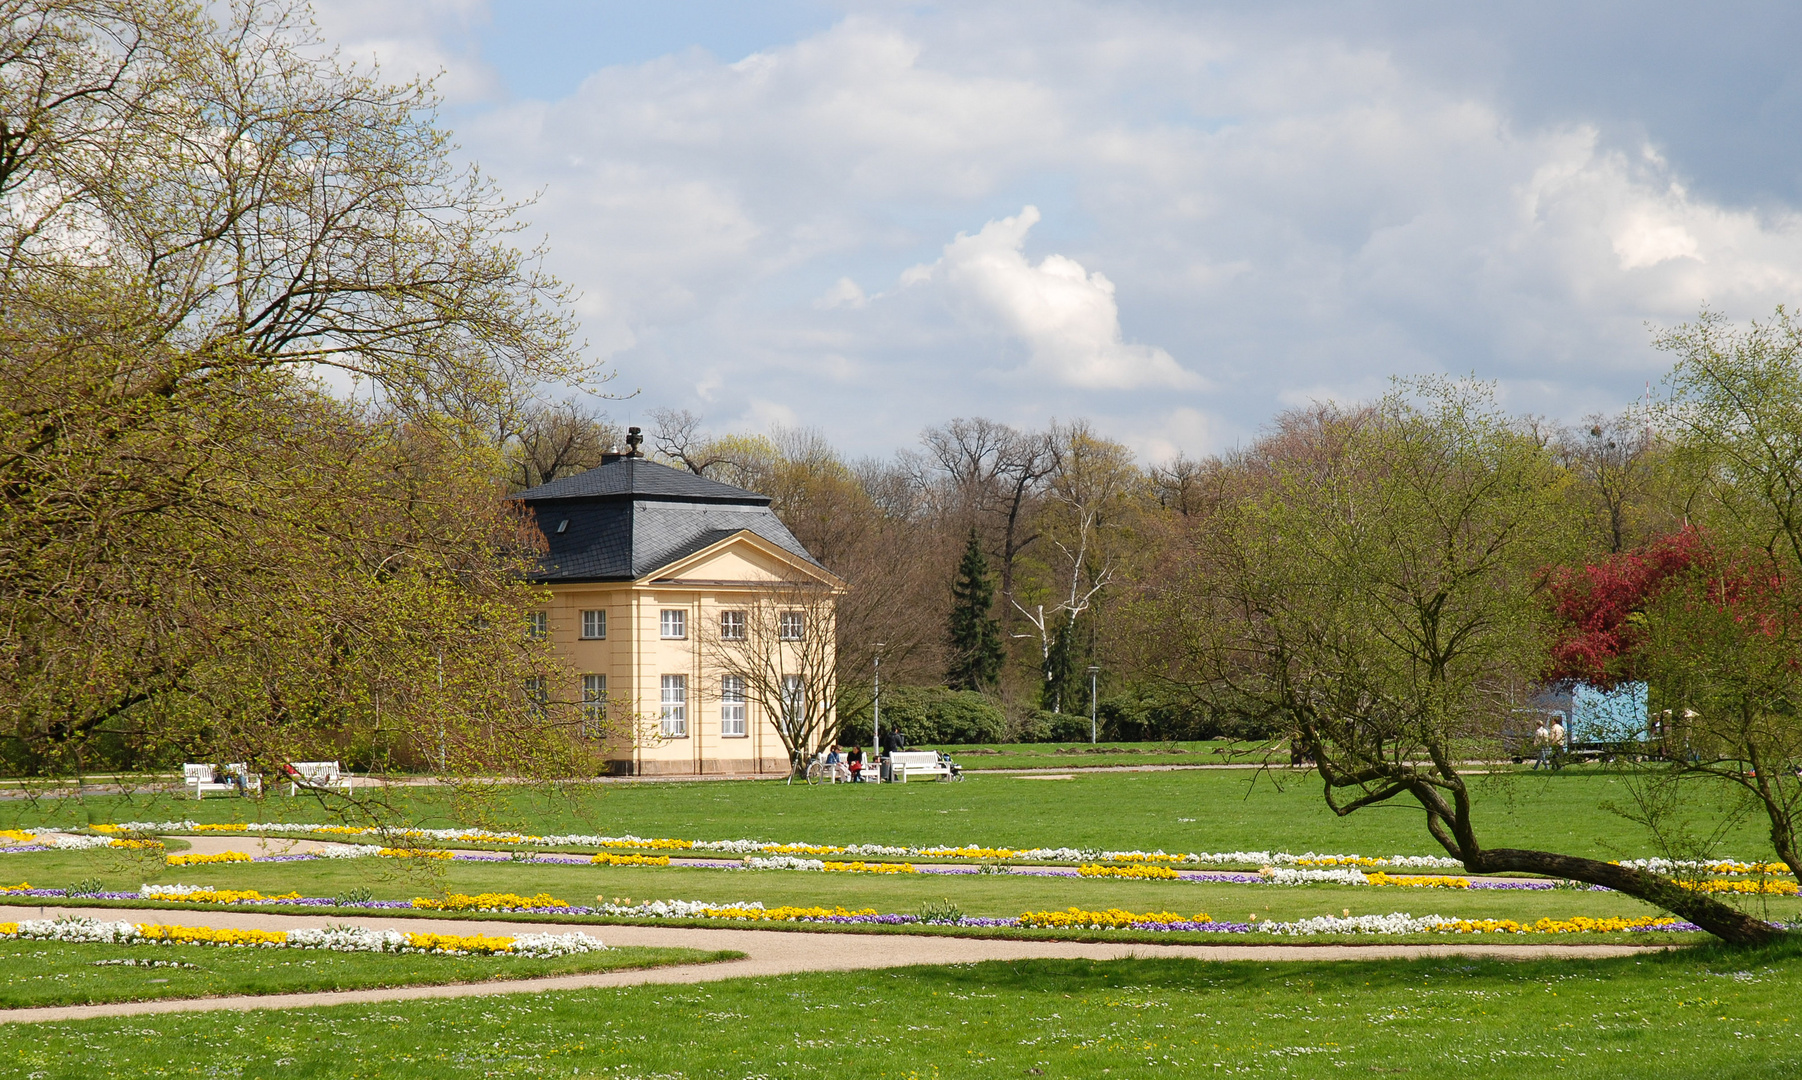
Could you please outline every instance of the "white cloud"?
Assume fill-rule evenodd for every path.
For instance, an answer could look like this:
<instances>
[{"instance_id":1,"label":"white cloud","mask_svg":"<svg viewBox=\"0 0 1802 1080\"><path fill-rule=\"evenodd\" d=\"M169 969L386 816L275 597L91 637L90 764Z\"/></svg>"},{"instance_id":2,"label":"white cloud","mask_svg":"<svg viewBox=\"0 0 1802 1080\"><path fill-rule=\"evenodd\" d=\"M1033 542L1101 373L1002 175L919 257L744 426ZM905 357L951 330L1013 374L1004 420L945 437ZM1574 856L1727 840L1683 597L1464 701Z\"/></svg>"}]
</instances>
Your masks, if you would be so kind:
<instances>
[{"instance_id":1,"label":"white cloud","mask_svg":"<svg viewBox=\"0 0 1802 1080\"><path fill-rule=\"evenodd\" d=\"M849 277L841 277L831 288L814 301L814 307L822 311L840 307L861 308L867 305L869 299L859 285Z\"/></svg>"},{"instance_id":2,"label":"white cloud","mask_svg":"<svg viewBox=\"0 0 1802 1080\"><path fill-rule=\"evenodd\" d=\"M487 18L487 0L313 0L314 16L323 39L339 47L342 60L364 67L379 66L384 77L397 82L415 78L435 79L438 92L452 105L492 100L502 91L502 84L495 71L479 59L469 41L469 34Z\"/></svg>"},{"instance_id":3,"label":"white cloud","mask_svg":"<svg viewBox=\"0 0 1802 1080\"><path fill-rule=\"evenodd\" d=\"M1029 205L1017 216L990 221L975 235L959 233L936 263L911 267L901 277L903 286L939 285L965 318L982 328L993 327L1025 344L1030 369L1068 386L1090 389L1134 389L1142 387L1198 388L1202 380L1182 367L1162 348L1124 343L1113 283L1100 272L1089 273L1075 260L1053 253L1034 266L1022 253L1028 232L1042 219L1038 208Z\"/></svg>"},{"instance_id":4,"label":"white cloud","mask_svg":"<svg viewBox=\"0 0 1802 1080\"><path fill-rule=\"evenodd\" d=\"M463 145L515 194L544 193L530 217L549 240L552 268L579 290L584 333L644 403L817 427L854 452L885 452L947 416L981 414L1029 425L1057 416L1097 415L1150 457L1230 446L1285 404L1382 392L1389 375L1441 371L1496 379L1514 407L1568 418L1627 403L1668 364L1649 348L1646 325L1682 321L1705 303L1741 318L1802 297L1802 225L1793 206L1728 207L1694 192L1649 141L1587 119L1525 124L1477 77L1413 68L1374 34L1353 39L1297 18L1178 5L1098 5L1051 0L1027 19L1016 4L973 2L925 8L879 6L823 32L733 63L696 50L593 72L569 99L499 106L462 124ZM480 88L485 69L440 28L480 23L475 1L447 0L421 16L394 2L338 3L327 28L421 66L440 56L460 85ZM868 294L858 282L903 282Z\"/></svg>"}]
</instances>

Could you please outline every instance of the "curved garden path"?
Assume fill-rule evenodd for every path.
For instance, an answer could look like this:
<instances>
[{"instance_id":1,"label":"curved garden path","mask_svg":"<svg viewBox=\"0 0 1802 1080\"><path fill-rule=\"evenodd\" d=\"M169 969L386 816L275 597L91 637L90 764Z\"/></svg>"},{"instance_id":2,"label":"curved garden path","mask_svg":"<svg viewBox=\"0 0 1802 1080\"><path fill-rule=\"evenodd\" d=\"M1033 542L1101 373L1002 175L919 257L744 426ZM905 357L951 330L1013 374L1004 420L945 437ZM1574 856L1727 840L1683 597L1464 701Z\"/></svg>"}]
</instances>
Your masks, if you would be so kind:
<instances>
[{"instance_id":1,"label":"curved garden path","mask_svg":"<svg viewBox=\"0 0 1802 1080\"><path fill-rule=\"evenodd\" d=\"M0 1010L0 1022L58 1021L173 1012L291 1008L429 998L442 998L652 984L684 984L732 978L998 960L1059 959L1178 958L1229 961L1406 959L1458 955L1524 959L1612 957L1656 950L1660 946L1455 943L1418 945L1202 945L1120 944L889 935L828 934L781 930L688 928L589 924L579 927L613 945L735 950L747 954L742 960L628 971L479 983L277 995L224 997ZM266 912L150 910L135 918L132 909L46 907L9 909L20 917L80 916L223 928L285 930L331 922L405 931L421 929L423 921L402 916L291 915ZM501 935L555 929L543 922L521 923L500 918L449 924L437 919L423 924L432 930Z\"/></svg>"}]
</instances>

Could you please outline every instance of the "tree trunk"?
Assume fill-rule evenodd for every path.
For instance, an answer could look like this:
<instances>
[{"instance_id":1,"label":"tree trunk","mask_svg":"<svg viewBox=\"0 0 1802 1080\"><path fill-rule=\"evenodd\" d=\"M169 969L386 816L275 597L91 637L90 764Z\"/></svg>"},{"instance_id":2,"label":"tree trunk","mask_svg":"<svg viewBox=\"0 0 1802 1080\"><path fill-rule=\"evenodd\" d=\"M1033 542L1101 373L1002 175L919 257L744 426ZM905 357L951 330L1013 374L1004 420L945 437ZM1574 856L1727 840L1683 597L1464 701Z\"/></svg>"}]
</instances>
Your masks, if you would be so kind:
<instances>
[{"instance_id":1,"label":"tree trunk","mask_svg":"<svg viewBox=\"0 0 1802 1080\"><path fill-rule=\"evenodd\" d=\"M1527 872L1569 879L1610 888L1665 909L1731 944L1754 945L1772 942L1783 933L1781 929L1745 913L1705 893L1684 888L1672 880L1643 871L1606 862L1539 851L1502 848L1465 855L1465 868L1474 873Z\"/></svg>"}]
</instances>

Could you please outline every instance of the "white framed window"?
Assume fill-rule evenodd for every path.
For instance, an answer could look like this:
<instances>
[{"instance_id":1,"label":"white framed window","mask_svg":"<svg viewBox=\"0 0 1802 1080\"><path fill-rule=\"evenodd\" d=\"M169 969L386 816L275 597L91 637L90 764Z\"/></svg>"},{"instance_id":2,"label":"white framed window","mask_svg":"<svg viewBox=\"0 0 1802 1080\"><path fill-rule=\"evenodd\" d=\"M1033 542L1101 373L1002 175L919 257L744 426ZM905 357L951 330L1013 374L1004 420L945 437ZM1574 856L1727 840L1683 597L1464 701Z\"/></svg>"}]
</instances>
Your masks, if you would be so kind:
<instances>
[{"instance_id":1,"label":"white framed window","mask_svg":"<svg viewBox=\"0 0 1802 1080\"><path fill-rule=\"evenodd\" d=\"M663 609L660 613L660 636L664 639L685 639L687 635L686 618L687 612L682 609Z\"/></svg>"},{"instance_id":2,"label":"white framed window","mask_svg":"<svg viewBox=\"0 0 1802 1080\"><path fill-rule=\"evenodd\" d=\"M746 612L742 610L727 610L720 613L720 636L722 640L742 641L746 639Z\"/></svg>"},{"instance_id":3,"label":"white framed window","mask_svg":"<svg viewBox=\"0 0 1802 1080\"><path fill-rule=\"evenodd\" d=\"M747 716L746 679L741 676L727 675L721 679L721 737L735 738L747 736Z\"/></svg>"},{"instance_id":4,"label":"white framed window","mask_svg":"<svg viewBox=\"0 0 1802 1080\"><path fill-rule=\"evenodd\" d=\"M803 639L805 628L805 620L803 612L797 611L784 611L779 613L778 634L780 640L789 641L798 641Z\"/></svg>"},{"instance_id":5,"label":"white framed window","mask_svg":"<svg viewBox=\"0 0 1802 1080\"><path fill-rule=\"evenodd\" d=\"M803 719L806 705L804 679L799 675L784 675L782 679L782 701L785 721L790 731L794 731Z\"/></svg>"},{"instance_id":6,"label":"white framed window","mask_svg":"<svg viewBox=\"0 0 1802 1080\"><path fill-rule=\"evenodd\" d=\"M528 636L534 639L544 639L548 634L548 612L544 611L527 612L526 621L526 628Z\"/></svg>"},{"instance_id":7,"label":"white framed window","mask_svg":"<svg viewBox=\"0 0 1802 1080\"><path fill-rule=\"evenodd\" d=\"M528 712L536 718L543 718L547 710L548 698L548 691L545 678L541 676L533 676L525 679L523 683L523 694Z\"/></svg>"},{"instance_id":8,"label":"white framed window","mask_svg":"<svg viewBox=\"0 0 1802 1080\"><path fill-rule=\"evenodd\" d=\"M607 635L607 614L605 610L582 610L581 615L581 638L587 640L594 640L605 639Z\"/></svg>"},{"instance_id":9,"label":"white framed window","mask_svg":"<svg viewBox=\"0 0 1802 1080\"><path fill-rule=\"evenodd\" d=\"M607 693L607 677L603 674L583 674L582 679L582 712L585 734L593 734L594 730L604 725L606 715Z\"/></svg>"},{"instance_id":10,"label":"white framed window","mask_svg":"<svg viewBox=\"0 0 1802 1080\"><path fill-rule=\"evenodd\" d=\"M666 737L686 737L686 701L687 675L666 675L661 676L661 732Z\"/></svg>"}]
</instances>

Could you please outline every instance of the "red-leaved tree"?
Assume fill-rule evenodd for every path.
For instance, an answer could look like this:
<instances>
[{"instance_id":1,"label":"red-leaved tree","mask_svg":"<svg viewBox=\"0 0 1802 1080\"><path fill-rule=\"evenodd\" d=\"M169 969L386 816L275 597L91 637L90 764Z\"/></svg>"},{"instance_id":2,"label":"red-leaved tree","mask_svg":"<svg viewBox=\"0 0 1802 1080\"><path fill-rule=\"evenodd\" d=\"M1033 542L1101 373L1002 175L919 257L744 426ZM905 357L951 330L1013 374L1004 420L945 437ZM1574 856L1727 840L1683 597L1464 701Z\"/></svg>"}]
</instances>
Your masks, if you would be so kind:
<instances>
[{"instance_id":1,"label":"red-leaved tree","mask_svg":"<svg viewBox=\"0 0 1802 1080\"><path fill-rule=\"evenodd\" d=\"M1689 527L1635 550L1620 553L1580 568L1557 568L1548 575L1548 591L1554 611L1567 625L1551 646L1547 672L1548 681L1577 680L1606 689L1641 677L1639 649L1647 635L1643 617L1650 603L1678 576L1710 557L1699 530Z\"/></svg>"}]
</instances>

